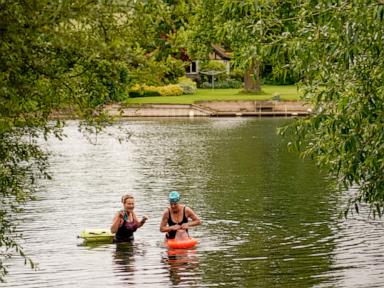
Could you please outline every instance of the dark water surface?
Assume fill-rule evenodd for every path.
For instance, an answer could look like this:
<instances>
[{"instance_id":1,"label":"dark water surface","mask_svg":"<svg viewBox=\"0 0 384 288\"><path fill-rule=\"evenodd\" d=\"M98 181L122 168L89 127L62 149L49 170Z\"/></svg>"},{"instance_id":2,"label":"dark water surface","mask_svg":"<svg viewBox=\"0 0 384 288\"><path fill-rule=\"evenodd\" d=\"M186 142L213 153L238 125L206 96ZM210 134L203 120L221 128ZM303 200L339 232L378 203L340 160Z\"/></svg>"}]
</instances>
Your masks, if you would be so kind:
<instances>
[{"instance_id":1,"label":"dark water surface","mask_svg":"<svg viewBox=\"0 0 384 288\"><path fill-rule=\"evenodd\" d=\"M227 119L151 119L131 120L120 124L132 134L128 142L121 144L113 137L106 135L98 136L96 146L87 142L77 130L76 122L70 122L64 141L50 140L49 147L53 153L51 171L55 180L43 183L37 200L28 204L21 227L25 238L24 249L39 265L37 272L26 268L22 260L15 258L10 261L10 275L4 287L217 287L384 287L384 231L382 221L369 220L366 213L343 220L337 218L346 196L338 195L327 180L311 162L299 159L297 155L288 153L285 145L275 131L286 119L231 118ZM167 194L173 190L180 190L184 202L194 209L203 221L203 225L191 230L191 234L201 242L195 249L180 252L168 251L162 246L163 235L158 231L162 212L167 205ZM134 244L112 244L84 245L76 237L83 228L108 228L116 211L121 208L120 196L128 192L136 197L136 211L139 217L146 213L150 220L136 233ZM109 132L118 133L120 129L116 126L110 128Z\"/></svg>"}]
</instances>

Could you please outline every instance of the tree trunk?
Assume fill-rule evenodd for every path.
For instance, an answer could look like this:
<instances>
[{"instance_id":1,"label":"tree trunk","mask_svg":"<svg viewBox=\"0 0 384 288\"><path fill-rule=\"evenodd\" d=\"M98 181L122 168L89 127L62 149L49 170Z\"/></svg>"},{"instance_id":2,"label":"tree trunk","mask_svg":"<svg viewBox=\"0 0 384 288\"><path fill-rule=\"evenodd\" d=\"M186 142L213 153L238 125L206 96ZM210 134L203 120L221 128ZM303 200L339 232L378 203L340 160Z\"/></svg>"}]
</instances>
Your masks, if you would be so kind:
<instances>
[{"instance_id":1,"label":"tree trunk","mask_svg":"<svg viewBox=\"0 0 384 288\"><path fill-rule=\"evenodd\" d=\"M244 91L247 92L260 92L261 90L260 68L260 62L258 61L253 61L247 69L244 76Z\"/></svg>"}]
</instances>

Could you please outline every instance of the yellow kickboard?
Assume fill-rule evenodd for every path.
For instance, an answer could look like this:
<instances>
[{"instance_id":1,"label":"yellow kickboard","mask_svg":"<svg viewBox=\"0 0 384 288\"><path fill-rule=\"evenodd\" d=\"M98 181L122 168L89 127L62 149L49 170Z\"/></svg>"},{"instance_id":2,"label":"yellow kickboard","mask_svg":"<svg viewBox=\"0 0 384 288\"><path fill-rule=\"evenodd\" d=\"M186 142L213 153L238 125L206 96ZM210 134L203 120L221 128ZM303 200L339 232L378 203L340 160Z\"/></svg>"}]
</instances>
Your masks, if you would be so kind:
<instances>
[{"instance_id":1,"label":"yellow kickboard","mask_svg":"<svg viewBox=\"0 0 384 288\"><path fill-rule=\"evenodd\" d=\"M78 237L84 239L84 240L89 242L90 241L111 241L111 243L115 235L108 229L85 229L80 233Z\"/></svg>"}]
</instances>

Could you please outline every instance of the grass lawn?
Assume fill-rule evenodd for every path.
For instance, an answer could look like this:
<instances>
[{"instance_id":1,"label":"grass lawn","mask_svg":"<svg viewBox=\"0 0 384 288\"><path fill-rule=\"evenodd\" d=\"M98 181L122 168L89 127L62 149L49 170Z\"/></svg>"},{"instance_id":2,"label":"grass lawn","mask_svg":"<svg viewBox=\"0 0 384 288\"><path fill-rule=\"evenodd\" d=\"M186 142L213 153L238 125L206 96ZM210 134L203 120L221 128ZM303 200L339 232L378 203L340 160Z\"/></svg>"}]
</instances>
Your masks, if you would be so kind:
<instances>
[{"instance_id":1,"label":"grass lawn","mask_svg":"<svg viewBox=\"0 0 384 288\"><path fill-rule=\"evenodd\" d=\"M129 98L122 103L129 105L132 104L143 104L147 103L156 104L192 104L197 101L217 101L240 100L251 100L255 101L260 100L271 100L274 95L279 95L281 100L298 100L301 94L294 85L284 85L280 86L268 85L263 85L262 88L263 92L259 94L249 94L241 93L241 89L198 89L194 95L170 96L143 97L135 98Z\"/></svg>"}]
</instances>

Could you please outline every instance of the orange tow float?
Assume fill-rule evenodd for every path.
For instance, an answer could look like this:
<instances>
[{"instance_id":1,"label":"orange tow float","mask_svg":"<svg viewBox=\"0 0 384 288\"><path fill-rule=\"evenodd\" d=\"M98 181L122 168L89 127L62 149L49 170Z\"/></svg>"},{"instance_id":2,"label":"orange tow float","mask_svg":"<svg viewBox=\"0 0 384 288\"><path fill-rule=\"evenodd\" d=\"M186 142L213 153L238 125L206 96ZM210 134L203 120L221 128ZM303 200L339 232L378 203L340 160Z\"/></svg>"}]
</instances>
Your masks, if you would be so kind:
<instances>
[{"instance_id":1,"label":"orange tow float","mask_svg":"<svg viewBox=\"0 0 384 288\"><path fill-rule=\"evenodd\" d=\"M190 248L194 247L197 243L198 242L197 240L193 238L189 238L189 239L182 240L170 239L167 240L166 243L167 246L172 249L183 249Z\"/></svg>"}]
</instances>

